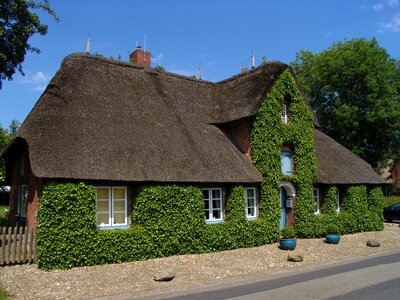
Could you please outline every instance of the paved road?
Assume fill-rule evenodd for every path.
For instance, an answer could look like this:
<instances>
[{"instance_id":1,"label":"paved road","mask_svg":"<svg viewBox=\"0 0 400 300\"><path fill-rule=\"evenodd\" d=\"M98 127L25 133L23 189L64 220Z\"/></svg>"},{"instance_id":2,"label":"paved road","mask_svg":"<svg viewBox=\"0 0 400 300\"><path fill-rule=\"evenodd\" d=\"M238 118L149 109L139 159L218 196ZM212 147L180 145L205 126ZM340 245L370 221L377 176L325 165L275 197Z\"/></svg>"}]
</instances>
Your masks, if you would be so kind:
<instances>
[{"instance_id":1,"label":"paved road","mask_svg":"<svg viewBox=\"0 0 400 300\"><path fill-rule=\"evenodd\" d=\"M146 297L141 299L168 299L181 300L188 299L192 300L201 299L213 300L222 299L255 299L347 299L400 299L400 251L343 264L334 265L313 270L260 281L243 283L233 286L227 286L212 290L205 290L178 292L174 294L168 293L168 294Z\"/></svg>"}]
</instances>

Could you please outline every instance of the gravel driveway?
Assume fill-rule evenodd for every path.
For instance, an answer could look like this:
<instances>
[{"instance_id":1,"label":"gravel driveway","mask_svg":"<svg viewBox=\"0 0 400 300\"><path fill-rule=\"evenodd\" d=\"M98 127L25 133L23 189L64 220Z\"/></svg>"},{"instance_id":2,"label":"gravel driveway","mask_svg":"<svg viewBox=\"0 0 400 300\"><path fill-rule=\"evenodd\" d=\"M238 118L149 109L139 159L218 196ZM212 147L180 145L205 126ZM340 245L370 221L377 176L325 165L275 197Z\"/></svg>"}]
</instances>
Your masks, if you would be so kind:
<instances>
[{"instance_id":1,"label":"gravel driveway","mask_svg":"<svg viewBox=\"0 0 400 300\"><path fill-rule=\"evenodd\" d=\"M247 248L208 254L175 256L138 262L76 268L68 270L57 270L50 272L41 271L34 265L23 265L9 266L0 268L0 281L13 299L86 299L119 294L130 294L134 296L165 292L173 290L204 287L209 285L222 284L232 280L242 279L248 277L263 277L305 267L321 265L375 254L392 250L400 249L400 227L396 224L386 224L383 232L368 232L342 236L340 243L336 245L327 244L321 239L298 240L298 246L294 252L304 254L304 261L300 263L288 262L287 258L288 252L279 249L277 243L253 248ZM175 274L176 278L170 282L155 282L152 275L161 270L170 270ZM377 248L366 247L366 242L370 239L375 239L381 242L381 246Z\"/></svg>"}]
</instances>

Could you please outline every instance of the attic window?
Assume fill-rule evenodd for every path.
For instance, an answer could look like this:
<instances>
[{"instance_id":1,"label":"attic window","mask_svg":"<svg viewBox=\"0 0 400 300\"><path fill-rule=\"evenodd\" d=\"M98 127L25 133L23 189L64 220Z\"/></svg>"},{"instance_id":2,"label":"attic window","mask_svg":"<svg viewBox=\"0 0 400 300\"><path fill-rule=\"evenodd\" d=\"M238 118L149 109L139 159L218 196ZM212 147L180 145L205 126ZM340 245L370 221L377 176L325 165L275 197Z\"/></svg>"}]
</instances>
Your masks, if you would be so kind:
<instances>
[{"instance_id":1,"label":"attic window","mask_svg":"<svg viewBox=\"0 0 400 300\"><path fill-rule=\"evenodd\" d=\"M288 147L284 147L281 151L281 168L282 174L287 175L292 175L293 173L293 165L292 152Z\"/></svg>"},{"instance_id":2,"label":"attic window","mask_svg":"<svg viewBox=\"0 0 400 300\"><path fill-rule=\"evenodd\" d=\"M284 101L283 102L283 108L281 116L281 119L284 124L288 123L289 119L289 115L288 114L290 103L290 99L286 97Z\"/></svg>"}]
</instances>

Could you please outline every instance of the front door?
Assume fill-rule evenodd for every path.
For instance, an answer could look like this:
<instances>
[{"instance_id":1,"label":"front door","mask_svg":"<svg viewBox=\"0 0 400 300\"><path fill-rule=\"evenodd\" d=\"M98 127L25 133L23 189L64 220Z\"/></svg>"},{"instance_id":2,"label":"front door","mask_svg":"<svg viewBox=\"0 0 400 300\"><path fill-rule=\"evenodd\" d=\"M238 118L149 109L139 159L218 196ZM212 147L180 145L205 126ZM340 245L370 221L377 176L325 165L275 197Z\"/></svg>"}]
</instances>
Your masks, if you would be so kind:
<instances>
[{"instance_id":1,"label":"front door","mask_svg":"<svg viewBox=\"0 0 400 300\"><path fill-rule=\"evenodd\" d=\"M280 187L280 211L281 215L280 220L280 229L282 229L287 226L286 217L286 207L287 193L285 189L286 188Z\"/></svg>"}]
</instances>

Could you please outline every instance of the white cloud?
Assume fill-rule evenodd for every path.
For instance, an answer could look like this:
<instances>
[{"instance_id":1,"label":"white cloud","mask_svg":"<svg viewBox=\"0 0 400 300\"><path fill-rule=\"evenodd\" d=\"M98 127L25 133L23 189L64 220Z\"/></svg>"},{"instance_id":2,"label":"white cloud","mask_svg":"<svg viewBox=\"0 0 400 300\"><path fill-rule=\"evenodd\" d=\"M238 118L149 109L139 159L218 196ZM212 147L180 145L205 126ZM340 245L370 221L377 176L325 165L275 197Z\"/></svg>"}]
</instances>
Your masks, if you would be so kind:
<instances>
[{"instance_id":1,"label":"white cloud","mask_svg":"<svg viewBox=\"0 0 400 300\"><path fill-rule=\"evenodd\" d=\"M152 57L151 62L154 64L159 64L163 58L163 54L160 54L154 57Z\"/></svg>"},{"instance_id":2,"label":"white cloud","mask_svg":"<svg viewBox=\"0 0 400 300\"><path fill-rule=\"evenodd\" d=\"M168 70L168 72L174 73L186 76L191 76L195 75L197 78L199 71L197 70L188 70L180 69L177 69L173 70Z\"/></svg>"},{"instance_id":3,"label":"white cloud","mask_svg":"<svg viewBox=\"0 0 400 300\"><path fill-rule=\"evenodd\" d=\"M51 77L47 75L42 71L39 71L31 75L29 71L27 71L25 77L24 77L18 82L21 84L33 86L29 90L36 91L44 91Z\"/></svg>"},{"instance_id":4,"label":"white cloud","mask_svg":"<svg viewBox=\"0 0 400 300\"><path fill-rule=\"evenodd\" d=\"M400 14L396 14L389 22L379 24L380 30L379 28L378 32L393 32L395 33L400 32Z\"/></svg>"},{"instance_id":5,"label":"white cloud","mask_svg":"<svg viewBox=\"0 0 400 300\"><path fill-rule=\"evenodd\" d=\"M399 2L398 0L386 0L387 5L390 7L394 7L398 6Z\"/></svg>"},{"instance_id":6,"label":"white cloud","mask_svg":"<svg viewBox=\"0 0 400 300\"><path fill-rule=\"evenodd\" d=\"M377 3L372 5L372 9L375 11L380 11L384 8L384 4L379 2L380 3Z\"/></svg>"}]
</instances>

